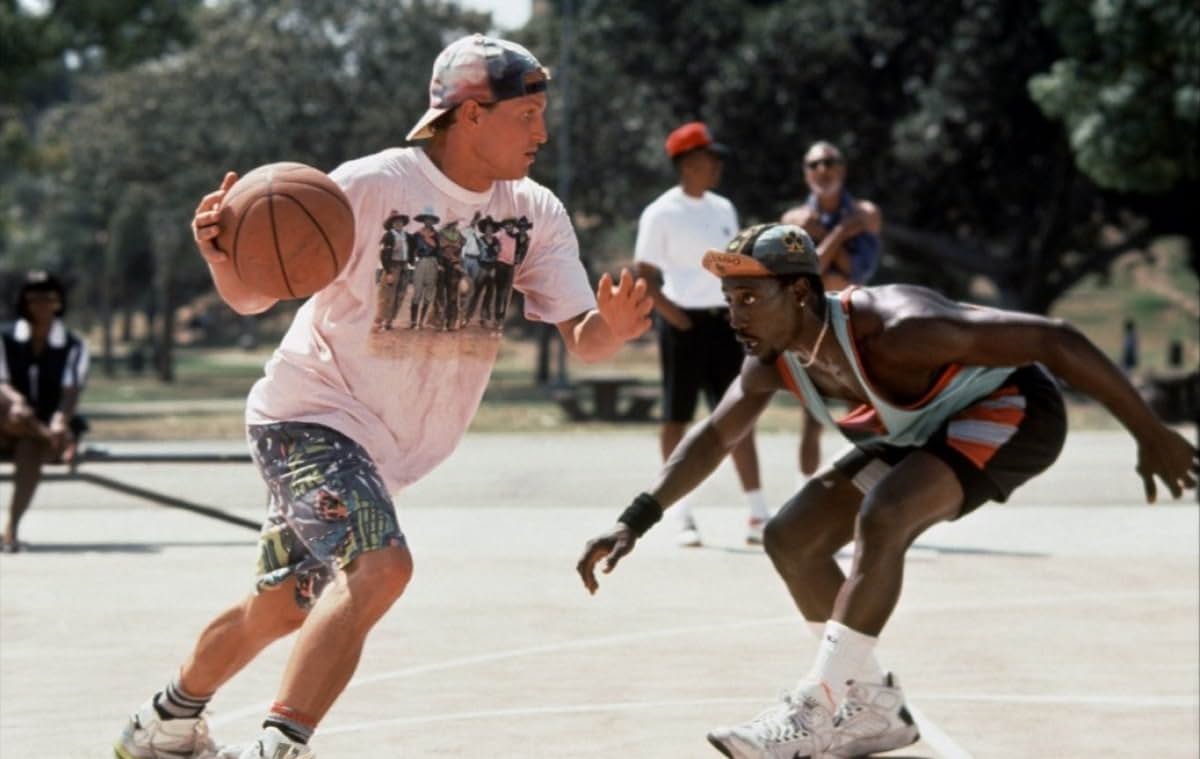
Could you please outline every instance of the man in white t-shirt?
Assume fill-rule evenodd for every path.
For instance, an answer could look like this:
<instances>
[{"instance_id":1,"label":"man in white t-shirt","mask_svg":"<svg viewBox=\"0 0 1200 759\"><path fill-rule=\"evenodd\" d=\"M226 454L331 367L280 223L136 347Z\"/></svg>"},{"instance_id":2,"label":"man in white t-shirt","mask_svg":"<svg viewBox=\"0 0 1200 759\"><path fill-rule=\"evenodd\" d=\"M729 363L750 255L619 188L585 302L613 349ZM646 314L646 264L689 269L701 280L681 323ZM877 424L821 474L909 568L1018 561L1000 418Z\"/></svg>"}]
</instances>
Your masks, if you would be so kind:
<instances>
[{"instance_id":1,"label":"man in white t-shirt","mask_svg":"<svg viewBox=\"0 0 1200 759\"><path fill-rule=\"evenodd\" d=\"M702 122L689 122L674 130L666 140L665 148L677 171L679 183L655 199L640 215L634 258L638 274L647 280L657 315L663 395L663 421L660 431L661 454L665 462L682 438L692 419L702 390L711 411L730 384L739 374L744 354L728 322L728 311L719 281L700 266L705 250L724 247L738 231L737 213L729 200L710 191L719 184L726 147L714 142L708 129ZM760 486L756 448L752 430L730 453L750 507L746 538L749 544L762 544L762 531L769 514ZM699 546L702 541L687 499L676 503L678 545Z\"/></svg>"},{"instance_id":2,"label":"man in white t-shirt","mask_svg":"<svg viewBox=\"0 0 1200 759\"><path fill-rule=\"evenodd\" d=\"M527 49L509 42L473 34L449 45L434 62L429 109L407 138L430 141L423 147L395 148L343 164L330 174L350 199L358 226L354 253L337 279L303 304L248 400L246 418L252 453L270 491L268 514L261 536L256 591L209 623L175 678L133 715L114 748L119 758L210 757L216 752L202 712L214 692L274 640L298 630L279 690L254 744L223 749L220 757L311 759L308 738L353 675L367 633L405 590L413 565L390 495L422 477L453 452L478 407L500 344L501 332L492 325L465 324L461 329L371 329L376 320L375 275L379 224L397 212L411 220L410 234L431 223L437 230L425 240L458 240L444 231L483 216L527 232L520 257L513 253L510 286L523 292L526 317L557 325L569 349L584 360L602 360L648 328L651 304L644 284L625 271L616 285L606 274L593 294L580 261L577 241L566 210L551 192L526 177L539 149L548 139L544 119L548 73ZM222 298L238 313L260 313L275 303L238 280L229 257L216 247L221 201L237 177L230 172L219 190L203 198L193 221L195 238ZM396 754L397 749L382 746L370 755ZM455 314L447 305L441 326Z\"/></svg>"}]
</instances>

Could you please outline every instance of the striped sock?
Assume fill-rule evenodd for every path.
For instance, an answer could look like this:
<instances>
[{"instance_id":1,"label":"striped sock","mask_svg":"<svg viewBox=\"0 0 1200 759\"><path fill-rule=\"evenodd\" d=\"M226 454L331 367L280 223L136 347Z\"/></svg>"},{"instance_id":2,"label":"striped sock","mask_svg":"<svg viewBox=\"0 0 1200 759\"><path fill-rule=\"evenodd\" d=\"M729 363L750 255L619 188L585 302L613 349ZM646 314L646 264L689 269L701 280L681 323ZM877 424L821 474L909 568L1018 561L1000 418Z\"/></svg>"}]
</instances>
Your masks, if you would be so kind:
<instances>
[{"instance_id":1,"label":"striped sock","mask_svg":"<svg viewBox=\"0 0 1200 759\"><path fill-rule=\"evenodd\" d=\"M307 715L282 703L277 701L272 706L266 718L262 724L263 728L275 727L290 739L301 744L307 744L315 731L316 721Z\"/></svg>"},{"instance_id":2,"label":"striped sock","mask_svg":"<svg viewBox=\"0 0 1200 759\"><path fill-rule=\"evenodd\" d=\"M177 674L167 685L164 690L156 694L153 703L156 711L162 719L195 718L201 714L211 699L211 694L207 696L196 696L185 691L180 682L180 678Z\"/></svg>"}]
</instances>

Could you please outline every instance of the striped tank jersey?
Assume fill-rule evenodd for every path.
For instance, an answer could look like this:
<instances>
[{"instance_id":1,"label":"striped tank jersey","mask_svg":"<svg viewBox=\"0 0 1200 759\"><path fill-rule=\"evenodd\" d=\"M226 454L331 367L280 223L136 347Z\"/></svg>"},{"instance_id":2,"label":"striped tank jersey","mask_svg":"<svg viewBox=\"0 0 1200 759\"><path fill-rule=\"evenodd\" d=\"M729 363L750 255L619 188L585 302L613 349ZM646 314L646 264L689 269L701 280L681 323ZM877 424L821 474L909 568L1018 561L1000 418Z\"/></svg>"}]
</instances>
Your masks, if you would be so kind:
<instances>
[{"instance_id":1,"label":"striped tank jersey","mask_svg":"<svg viewBox=\"0 0 1200 759\"><path fill-rule=\"evenodd\" d=\"M777 359L776 367L788 388L804 402L811 414L823 425L837 427L849 441L859 445L878 443L904 447L922 446L949 419L948 442L980 467L989 459L996 449L1011 437L1024 415L1025 398L1012 387L1000 387L1016 367L947 366L924 397L910 405L896 406L880 396L865 372L849 327L850 294L854 288L848 288L840 293L826 293L832 331L869 399L839 420L833 419L827 404L803 368L796 353L786 352Z\"/></svg>"}]
</instances>

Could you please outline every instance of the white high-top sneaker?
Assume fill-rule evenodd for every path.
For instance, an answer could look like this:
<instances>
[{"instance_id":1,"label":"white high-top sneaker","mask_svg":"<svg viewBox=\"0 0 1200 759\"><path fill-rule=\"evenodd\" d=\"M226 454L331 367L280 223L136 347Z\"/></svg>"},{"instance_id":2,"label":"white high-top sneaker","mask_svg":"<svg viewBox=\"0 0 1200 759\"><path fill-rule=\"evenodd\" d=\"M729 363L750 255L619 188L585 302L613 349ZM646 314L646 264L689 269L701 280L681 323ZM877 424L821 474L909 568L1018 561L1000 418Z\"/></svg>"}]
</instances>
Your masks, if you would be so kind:
<instances>
[{"instance_id":1,"label":"white high-top sneaker","mask_svg":"<svg viewBox=\"0 0 1200 759\"><path fill-rule=\"evenodd\" d=\"M707 734L708 741L730 759L819 759L829 747L833 737L833 720L831 711L820 699L801 693L783 695L782 703L769 708L747 723L738 726L718 728Z\"/></svg>"},{"instance_id":2,"label":"white high-top sneaker","mask_svg":"<svg viewBox=\"0 0 1200 759\"><path fill-rule=\"evenodd\" d=\"M847 759L898 749L916 742L919 738L919 731L905 704L905 698L897 680L892 673L888 673L883 684L852 683L835 716L833 742L829 750L830 756Z\"/></svg>"},{"instance_id":3,"label":"white high-top sneaker","mask_svg":"<svg viewBox=\"0 0 1200 759\"><path fill-rule=\"evenodd\" d=\"M150 699L131 716L114 746L115 759L213 759L216 755L216 746L209 734L209 729L204 714L197 718L162 719Z\"/></svg>"}]
</instances>

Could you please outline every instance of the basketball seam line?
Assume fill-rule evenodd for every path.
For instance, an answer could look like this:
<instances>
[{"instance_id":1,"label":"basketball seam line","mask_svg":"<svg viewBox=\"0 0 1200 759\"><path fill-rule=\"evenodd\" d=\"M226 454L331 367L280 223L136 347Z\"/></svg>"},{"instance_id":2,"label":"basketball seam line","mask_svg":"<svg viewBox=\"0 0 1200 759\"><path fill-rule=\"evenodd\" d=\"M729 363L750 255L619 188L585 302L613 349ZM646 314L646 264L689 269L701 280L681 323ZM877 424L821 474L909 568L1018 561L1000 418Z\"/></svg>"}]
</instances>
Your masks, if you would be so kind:
<instances>
[{"instance_id":1,"label":"basketball seam line","mask_svg":"<svg viewBox=\"0 0 1200 759\"><path fill-rule=\"evenodd\" d=\"M328 253L332 260L335 277L340 271L339 262L332 243L325 231L312 212L294 196L281 192L273 194L289 199L297 205L311 221L314 228L318 230L325 244ZM290 285L289 280L289 291L292 291Z\"/></svg>"}]
</instances>

